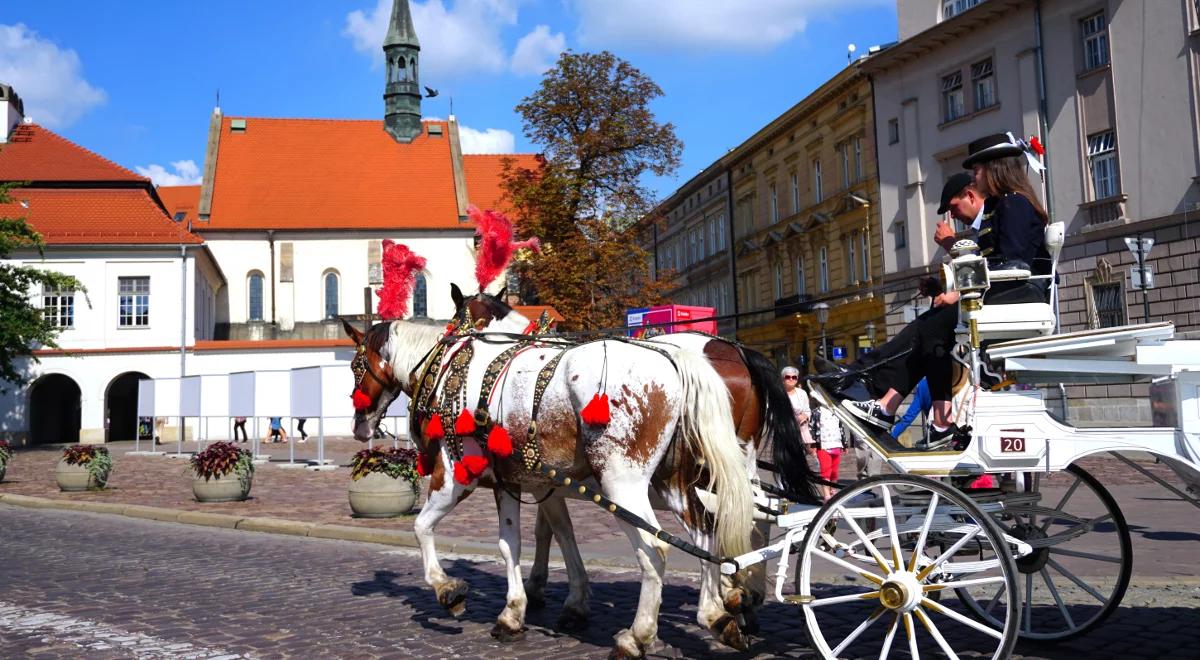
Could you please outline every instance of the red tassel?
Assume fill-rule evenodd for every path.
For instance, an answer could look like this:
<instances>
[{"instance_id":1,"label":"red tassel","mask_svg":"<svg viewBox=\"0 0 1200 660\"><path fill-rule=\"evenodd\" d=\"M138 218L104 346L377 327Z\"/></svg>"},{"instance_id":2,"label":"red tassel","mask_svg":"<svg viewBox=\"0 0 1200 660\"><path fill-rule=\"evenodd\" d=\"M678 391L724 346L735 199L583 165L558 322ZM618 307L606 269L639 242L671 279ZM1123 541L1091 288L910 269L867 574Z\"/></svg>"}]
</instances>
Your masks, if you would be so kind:
<instances>
[{"instance_id":1,"label":"red tassel","mask_svg":"<svg viewBox=\"0 0 1200 660\"><path fill-rule=\"evenodd\" d=\"M609 423L611 419L609 400L607 394L601 394L597 393L581 412L580 415L583 422L590 425L604 425Z\"/></svg>"},{"instance_id":2,"label":"red tassel","mask_svg":"<svg viewBox=\"0 0 1200 660\"><path fill-rule=\"evenodd\" d=\"M512 444L511 439L507 431L500 424L494 425L487 438L487 449L495 455L502 458L510 456L512 452Z\"/></svg>"},{"instance_id":3,"label":"red tassel","mask_svg":"<svg viewBox=\"0 0 1200 660\"><path fill-rule=\"evenodd\" d=\"M368 409L371 405L372 401L368 395L360 389L356 388L351 396L353 405L356 411L362 411Z\"/></svg>"},{"instance_id":4,"label":"red tassel","mask_svg":"<svg viewBox=\"0 0 1200 660\"><path fill-rule=\"evenodd\" d=\"M469 485L471 481L470 477L467 472L465 467L460 461L454 465L454 478L457 483L464 485Z\"/></svg>"},{"instance_id":5,"label":"red tassel","mask_svg":"<svg viewBox=\"0 0 1200 660\"><path fill-rule=\"evenodd\" d=\"M532 334L536 331L538 326L536 320L530 322L522 332L521 334L526 335Z\"/></svg>"},{"instance_id":6,"label":"red tassel","mask_svg":"<svg viewBox=\"0 0 1200 660\"><path fill-rule=\"evenodd\" d=\"M426 439L431 441L443 439L445 435L443 424L439 414L435 413L426 424L424 434Z\"/></svg>"},{"instance_id":7,"label":"red tassel","mask_svg":"<svg viewBox=\"0 0 1200 660\"><path fill-rule=\"evenodd\" d=\"M473 416L464 408L456 420L454 427L455 433L459 436L468 436L474 434L476 428Z\"/></svg>"},{"instance_id":8,"label":"red tassel","mask_svg":"<svg viewBox=\"0 0 1200 660\"><path fill-rule=\"evenodd\" d=\"M486 457L475 455L469 455L464 457L455 464L454 473L454 477L457 482L463 485L468 485L480 477L488 466L488 461Z\"/></svg>"},{"instance_id":9,"label":"red tassel","mask_svg":"<svg viewBox=\"0 0 1200 660\"><path fill-rule=\"evenodd\" d=\"M1031 136L1029 143L1031 148L1036 154L1040 156L1045 154L1045 151L1044 147L1037 136Z\"/></svg>"}]
</instances>

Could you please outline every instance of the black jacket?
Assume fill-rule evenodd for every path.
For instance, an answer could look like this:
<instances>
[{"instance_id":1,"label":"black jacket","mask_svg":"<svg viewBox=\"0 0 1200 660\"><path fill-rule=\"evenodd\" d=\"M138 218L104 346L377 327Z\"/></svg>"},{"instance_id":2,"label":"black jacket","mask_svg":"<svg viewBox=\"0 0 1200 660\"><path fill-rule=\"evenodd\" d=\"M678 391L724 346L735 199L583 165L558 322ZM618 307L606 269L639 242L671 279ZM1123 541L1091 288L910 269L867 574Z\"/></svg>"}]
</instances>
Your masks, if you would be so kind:
<instances>
[{"instance_id":1,"label":"black jacket","mask_svg":"<svg viewBox=\"0 0 1200 660\"><path fill-rule=\"evenodd\" d=\"M984 213L979 244L991 267L998 268L1001 264L1016 261L1024 262L1034 275L1048 275L1051 268L1051 258L1045 245L1045 230L1046 224L1036 212L1033 206L1022 194L1008 193L1001 196L988 197L984 205Z\"/></svg>"}]
</instances>

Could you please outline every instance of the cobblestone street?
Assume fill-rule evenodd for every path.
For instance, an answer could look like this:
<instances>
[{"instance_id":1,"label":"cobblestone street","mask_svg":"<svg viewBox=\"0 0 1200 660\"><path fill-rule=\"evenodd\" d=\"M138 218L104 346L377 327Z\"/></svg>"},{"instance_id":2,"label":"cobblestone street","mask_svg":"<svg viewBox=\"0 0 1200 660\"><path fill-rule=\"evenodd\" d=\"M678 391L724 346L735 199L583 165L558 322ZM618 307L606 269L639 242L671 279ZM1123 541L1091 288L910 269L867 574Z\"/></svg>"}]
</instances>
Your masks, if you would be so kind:
<instances>
[{"instance_id":1,"label":"cobblestone street","mask_svg":"<svg viewBox=\"0 0 1200 660\"><path fill-rule=\"evenodd\" d=\"M494 558L451 556L445 563L449 574L466 579L471 588L467 611L460 620L443 613L423 581L415 552L374 545L223 530L67 511L0 507L0 657L72 658L177 657L285 657L562 658L605 657L614 632L627 625L638 598L634 572L590 568L593 584L591 627L579 634L555 633L553 626L565 589L561 570L552 571L547 608L529 614L526 639L502 645L488 636L495 616L503 606L504 582ZM1103 628L1080 640L1047 649L1019 648L1020 658L1191 657L1200 640L1200 586L1197 582L1136 581L1122 607ZM689 574L669 574L655 655L662 657L811 657L796 609L776 603L763 611L763 636L746 655L717 648L694 623L695 581Z\"/></svg>"}]
</instances>

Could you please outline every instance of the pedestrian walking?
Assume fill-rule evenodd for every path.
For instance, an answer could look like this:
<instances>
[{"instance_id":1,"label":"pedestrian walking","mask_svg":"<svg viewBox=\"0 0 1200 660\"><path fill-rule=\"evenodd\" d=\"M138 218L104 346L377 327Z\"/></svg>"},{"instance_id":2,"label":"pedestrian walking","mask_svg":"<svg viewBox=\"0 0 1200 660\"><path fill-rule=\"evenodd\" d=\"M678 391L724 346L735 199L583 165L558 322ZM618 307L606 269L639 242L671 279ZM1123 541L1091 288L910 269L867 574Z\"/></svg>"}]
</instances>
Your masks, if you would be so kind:
<instances>
[{"instance_id":1,"label":"pedestrian walking","mask_svg":"<svg viewBox=\"0 0 1200 660\"><path fill-rule=\"evenodd\" d=\"M246 428L247 417L234 417L234 440L238 442L239 430L240 432L240 442L246 443L248 440Z\"/></svg>"},{"instance_id":2,"label":"pedestrian walking","mask_svg":"<svg viewBox=\"0 0 1200 660\"><path fill-rule=\"evenodd\" d=\"M812 414L816 427L813 431L818 447L816 453L819 464L820 477L826 482L837 483L839 474L840 462L844 447L844 434L840 421L833 411L823 406L818 406ZM827 502L834 494L834 487L820 483L820 489Z\"/></svg>"},{"instance_id":3,"label":"pedestrian walking","mask_svg":"<svg viewBox=\"0 0 1200 660\"><path fill-rule=\"evenodd\" d=\"M287 440L287 435L283 427L281 417L270 417L268 433L264 437L263 442L283 442Z\"/></svg>"},{"instance_id":4,"label":"pedestrian walking","mask_svg":"<svg viewBox=\"0 0 1200 660\"><path fill-rule=\"evenodd\" d=\"M302 443L306 442L307 437L307 433L305 431L304 426L306 422L306 418L297 418L297 430L301 437L298 441Z\"/></svg>"}]
</instances>

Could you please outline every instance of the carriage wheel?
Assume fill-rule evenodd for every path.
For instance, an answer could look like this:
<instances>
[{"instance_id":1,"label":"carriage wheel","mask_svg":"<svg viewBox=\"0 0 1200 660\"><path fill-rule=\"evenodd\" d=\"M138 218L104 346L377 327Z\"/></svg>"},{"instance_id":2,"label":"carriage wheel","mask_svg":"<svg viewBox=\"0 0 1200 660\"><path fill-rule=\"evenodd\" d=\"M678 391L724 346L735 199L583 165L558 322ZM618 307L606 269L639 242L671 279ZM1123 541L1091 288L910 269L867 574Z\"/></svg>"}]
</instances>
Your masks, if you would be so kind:
<instances>
[{"instance_id":1,"label":"carriage wheel","mask_svg":"<svg viewBox=\"0 0 1200 660\"><path fill-rule=\"evenodd\" d=\"M939 482L912 475L884 475L867 478L843 489L818 512L801 546L796 580L797 600L802 605L812 645L827 659L847 655L885 658L892 655L957 657L961 654L1006 659L1016 643L1020 614L1015 603L993 610L997 620L982 622L968 615L969 611L958 599L943 598L937 603L930 595L970 586L983 586L1011 597L1017 593L1016 571L1011 552L994 520L960 491ZM972 560L982 550L990 556L986 561Z\"/></svg>"},{"instance_id":2,"label":"carriage wheel","mask_svg":"<svg viewBox=\"0 0 1200 660\"><path fill-rule=\"evenodd\" d=\"M1073 478L1064 493L1043 498L1041 474L1034 474L1029 493L1017 493L998 518L1005 532L1032 544L1034 553L1016 560L1022 609L1021 638L1049 642L1066 640L1086 633L1106 620L1120 604L1132 573L1132 546L1128 525L1113 497L1093 476L1077 465L1071 465L1066 470ZM977 587L959 590L959 595L980 620L988 621L1000 601L995 591Z\"/></svg>"}]
</instances>

